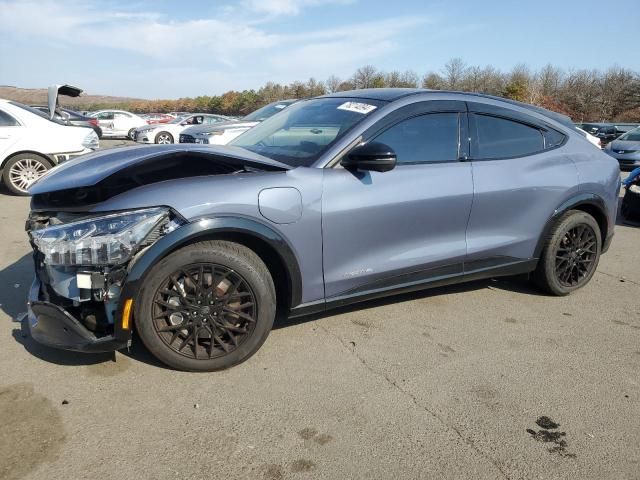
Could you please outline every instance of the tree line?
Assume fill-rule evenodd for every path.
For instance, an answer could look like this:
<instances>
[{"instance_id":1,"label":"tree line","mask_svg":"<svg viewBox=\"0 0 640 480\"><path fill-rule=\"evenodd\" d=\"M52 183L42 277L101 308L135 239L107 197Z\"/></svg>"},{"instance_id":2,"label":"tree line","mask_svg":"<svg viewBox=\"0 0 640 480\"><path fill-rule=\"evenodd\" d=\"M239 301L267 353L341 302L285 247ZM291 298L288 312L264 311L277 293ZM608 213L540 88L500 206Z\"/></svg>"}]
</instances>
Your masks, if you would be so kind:
<instances>
[{"instance_id":1,"label":"tree line","mask_svg":"<svg viewBox=\"0 0 640 480\"><path fill-rule=\"evenodd\" d=\"M312 78L306 81L296 81L286 85L269 82L257 90L229 91L220 95L202 96L172 100L144 100L119 103L83 104L85 110L95 110L107 108L120 108L135 112L159 112L182 111L216 113L230 115L244 115L268 103L289 98L304 98L353 89L393 87L420 87L437 90L458 90L491 94L541 106L568 115L575 121L601 121L640 122L640 75L635 71L619 66L613 66L604 71L595 69L564 70L552 65L548 65L538 70L532 70L524 64L518 65L508 71L503 71L491 66L484 67L468 65L460 58L454 58L447 62L441 70L428 72L422 76L413 71L383 71L369 65L358 68L349 78L340 78L332 75L323 82Z\"/></svg>"}]
</instances>

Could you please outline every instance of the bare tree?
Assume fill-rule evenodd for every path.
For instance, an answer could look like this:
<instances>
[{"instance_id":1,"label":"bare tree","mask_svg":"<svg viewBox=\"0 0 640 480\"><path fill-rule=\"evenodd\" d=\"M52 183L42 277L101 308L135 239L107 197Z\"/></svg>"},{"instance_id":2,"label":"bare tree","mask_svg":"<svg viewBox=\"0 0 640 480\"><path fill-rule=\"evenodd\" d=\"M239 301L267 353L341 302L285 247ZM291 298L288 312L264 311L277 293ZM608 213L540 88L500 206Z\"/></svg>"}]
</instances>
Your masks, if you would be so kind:
<instances>
[{"instance_id":1,"label":"bare tree","mask_svg":"<svg viewBox=\"0 0 640 480\"><path fill-rule=\"evenodd\" d=\"M443 78L438 74L434 72L431 72L426 74L423 78L422 83L422 87L425 88L435 90L441 90L445 88L445 82Z\"/></svg>"},{"instance_id":2,"label":"bare tree","mask_svg":"<svg viewBox=\"0 0 640 480\"><path fill-rule=\"evenodd\" d=\"M331 75L325 82L326 87L329 93L333 93L338 91L341 83L341 81L337 76L333 75Z\"/></svg>"},{"instance_id":3,"label":"bare tree","mask_svg":"<svg viewBox=\"0 0 640 480\"><path fill-rule=\"evenodd\" d=\"M446 63L443 70L445 83L445 88L453 90L459 89L462 87L462 83L467 67L463 60L460 58L453 58Z\"/></svg>"},{"instance_id":4,"label":"bare tree","mask_svg":"<svg viewBox=\"0 0 640 480\"><path fill-rule=\"evenodd\" d=\"M373 88L380 75L376 68L370 65L366 65L357 69L353 75L351 81L355 89Z\"/></svg>"}]
</instances>

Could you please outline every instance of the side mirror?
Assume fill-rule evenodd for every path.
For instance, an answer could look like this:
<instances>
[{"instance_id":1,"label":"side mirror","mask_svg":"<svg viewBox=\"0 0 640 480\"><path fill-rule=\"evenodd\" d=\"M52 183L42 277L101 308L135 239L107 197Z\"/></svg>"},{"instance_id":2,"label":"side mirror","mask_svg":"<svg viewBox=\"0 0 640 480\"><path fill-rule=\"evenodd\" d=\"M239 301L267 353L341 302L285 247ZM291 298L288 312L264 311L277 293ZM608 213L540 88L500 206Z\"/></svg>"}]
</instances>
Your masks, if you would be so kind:
<instances>
[{"instance_id":1,"label":"side mirror","mask_svg":"<svg viewBox=\"0 0 640 480\"><path fill-rule=\"evenodd\" d=\"M386 172L395 168L397 160L395 152L388 146L384 144L376 142L372 142L359 145L355 148L346 156L341 160L341 164L345 169L354 170Z\"/></svg>"}]
</instances>

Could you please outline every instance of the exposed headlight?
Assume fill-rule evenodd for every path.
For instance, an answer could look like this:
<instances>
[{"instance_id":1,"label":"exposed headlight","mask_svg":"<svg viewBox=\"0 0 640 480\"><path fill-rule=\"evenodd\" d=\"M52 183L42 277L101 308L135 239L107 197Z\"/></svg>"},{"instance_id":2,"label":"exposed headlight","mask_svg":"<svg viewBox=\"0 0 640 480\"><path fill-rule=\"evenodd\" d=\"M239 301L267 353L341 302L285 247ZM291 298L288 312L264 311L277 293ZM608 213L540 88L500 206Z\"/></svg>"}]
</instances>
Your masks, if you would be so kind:
<instances>
[{"instance_id":1,"label":"exposed headlight","mask_svg":"<svg viewBox=\"0 0 640 480\"><path fill-rule=\"evenodd\" d=\"M39 250L45 257L45 263L49 265L116 265L124 263L141 247L154 242L162 233L167 233L180 225L180 221L170 220L169 209L158 207L154 208L123 212L101 216L61 225L57 225L29 232L33 241Z\"/></svg>"},{"instance_id":2,"label":"exposed headlight","mask_svg":"<svg viewBox=\"0 0 640 480\"><path fill-rule=\"evenodd\" d=\"M91 130L91 131L85 138L82 143L82 146L86 148L93 149L97 149L99 146L99 139L95 131Z\"/></svg>"}]
</instances>

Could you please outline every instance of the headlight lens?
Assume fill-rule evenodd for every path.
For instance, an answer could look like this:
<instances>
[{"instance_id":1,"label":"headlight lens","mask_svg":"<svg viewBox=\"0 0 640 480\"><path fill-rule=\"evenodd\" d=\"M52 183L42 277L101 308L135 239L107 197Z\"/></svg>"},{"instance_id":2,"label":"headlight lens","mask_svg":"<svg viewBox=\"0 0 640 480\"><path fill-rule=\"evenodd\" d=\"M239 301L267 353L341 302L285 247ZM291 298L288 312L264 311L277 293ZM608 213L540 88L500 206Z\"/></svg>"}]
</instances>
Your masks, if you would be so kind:
<instances>
[{"instance_id":1,"label":"headlight lens","mask_svg":"<svg viewBox=\"0 0 640 480\"><path fill-rule=\"evenodd\" d=\"M93 149L97 149L99 146L99 139L96 133L92 130L85 138L82 143L82 147Z\"/></svg>"},{"instance_id":2,"label":"headlight lens","mask_svg":"<svg viewBox=\"0 0 640 480\"><path fill-rule=\"evenodd\" d=\"M117 265L126 262L139 247L153 241L161 234L176 228L181 223L169 219L169 211L165 208L150 208L107 215L31 231L31 237L38 249L45 257L45 263L49 265Z\"/></svg>"}]
</instances>

